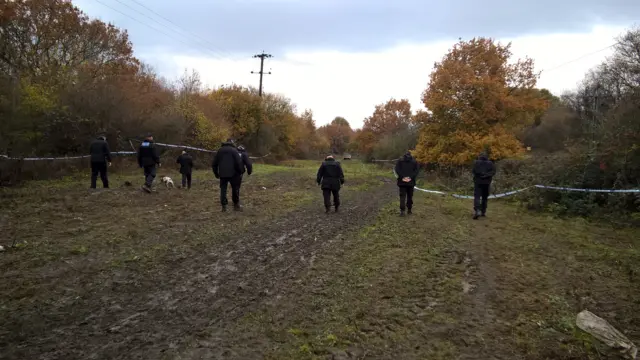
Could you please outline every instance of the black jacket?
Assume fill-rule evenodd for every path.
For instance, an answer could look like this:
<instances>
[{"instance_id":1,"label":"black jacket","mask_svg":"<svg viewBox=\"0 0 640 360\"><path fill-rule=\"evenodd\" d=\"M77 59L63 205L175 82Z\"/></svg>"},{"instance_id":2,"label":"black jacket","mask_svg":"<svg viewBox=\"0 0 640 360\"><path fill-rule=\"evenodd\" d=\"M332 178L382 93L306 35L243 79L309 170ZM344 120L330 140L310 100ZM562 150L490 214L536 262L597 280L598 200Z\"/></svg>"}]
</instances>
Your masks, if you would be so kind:
<instances>
[{"instance_id":1,"label":"black jacket","mask_svg":"<svg viewBox=\"0 0 640 360\"><path fill-rule=\"evenodd\" d=\"M474 177L474 183L479 184L491 184L493 175L494 176L496 172L494 163L485 156L482 155L475 161L472 172Z\"/></svg>"},{"instance_id":2,"label":"black jacket","mask_svg":"<svg viewBox=\"0 0 640 360\"><path fill-rule=\"evenodd\" d=\"M217 152L214 157L212 164L212 169L216 178L231 178L242 175L243 171L243 166L242 159L236 147L231 143L225 142Z\"/></svg>"},{"instance_id":3,"label":"black jacket","mask_svg":"<svg viewBox=\"0 0 640 360\"><path fill-rule=\"evenodd\" d=\"M96 162L100 163L105 162L111 162L111 154L108 143L102 139L95 139L90 145L90 154L91 162Z\"/></svg>"},{"instance_id":4,"label":"black jacket","mask_svg":"<svg viewBox=\"0 0 640 360\"><path fill-rule=\"evenodd\" d=\"M396 162L395 166L394 171L397 177L397 185L400 187L414 187L415 185L419 170L419 166L416 160L409 154L406 154ZM410 182L403 182L402 179L406 177L412 178Z\"/></svg>"},{"instance_id":5,"label":"black jacket","mask_svg":"<svg viewBox=\"0 0 640 360\"><path fill-rule=\"evenodd\" d=\"M146 140L139 146L138 157L138 163L140 167L154 166L155 165L160 164L160 158L156 147L153 141Z\"/></svg>"},{"instance_id":6,"label":"black jacket","mask_svg":"<svg viewBox=\"0 0 640 360\"><path fill-rule=\"evenodd\" d=\"M252 174L252 163L246 151L239 151L241 156L241 158L243 165L243 170L242 172L244 175L245 169L248 176Z\"/></svg>"},{"instance_id":7,"label":"black jacket","mask_svg":"<svg viewBox=\"0 0 640 360\"><path fill-rule=\"evenodd\" d=\"M318 171L317 176L317 182L323 190L340 190L342 184L344 184L344 174L342 169L341 164L333 159L326 159L321 165Z\"/></svg>"},{"instance_id":8,"label":"black jacket","mask_svg":"<svg viewBox=\"0 0 640 360\"><path fill-rule=\"evenodd\" d=\"M177 158L176 163L180 164L180 173L183 174L188 174L192 173L193 165L193 159L190 154L186 153L182 154Z\"/></svg>"}]
</instances>

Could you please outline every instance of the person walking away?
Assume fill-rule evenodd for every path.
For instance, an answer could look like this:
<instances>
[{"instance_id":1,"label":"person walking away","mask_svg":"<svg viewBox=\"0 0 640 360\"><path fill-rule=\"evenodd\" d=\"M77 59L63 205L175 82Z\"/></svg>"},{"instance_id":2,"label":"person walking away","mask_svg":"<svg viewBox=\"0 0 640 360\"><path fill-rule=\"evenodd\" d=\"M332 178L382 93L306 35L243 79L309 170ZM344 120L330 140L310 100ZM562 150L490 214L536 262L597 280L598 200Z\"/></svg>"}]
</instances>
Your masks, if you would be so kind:
<instances>
[{"instance_id":1,"label":"person walking away","mask_svg":"<svg viewBox=\"0 0 640 360\"><path fill-rule=\"evenodd\" d=\"M482 153L475 162L472 170L474 182L474 214L473 219L477 219L481 216L486 216L487 205L492 179L496 172L494 163L488 159L486 154Z\"/></svg>"},{"instance_id":2,"label":"person walking away","mask_svg":"<svg viewBox=\"0 0 640 360\"><path fill-rule=\"evenodd\" d=\"M180 164L180 173L182 176L182 188L190 189L191 187L192 179L193 159L190 154L188 154L186 149L184 149L179 157L177 158L176 163Z\"/></svg>"},{"instance_id":3,"label":"person walking away","mask_svg":"<svg viewBox=\"0 0 640 360\"><path fill-rule=\"evenodd\" d=\"M241 156L242 164L242 173L240 177L240 182L239 187L241 187L243 175L244 175L245 171L248 177L252 174L252 164L251 160L248 155L245 148L242 146L238 146L238 150Z\"/></svg>"},{"instance_id":4,"label":"person walking away","mask_svg":"<svg viewBox=\"0 0 640 360\"><path fill-rule=\"evenodd\" d=\"M109 188L108 176L107 171L108 166L111 166L111 152L105 136L101 135L96 138L90 145L91 176L91 188L95 190L98 175L99 173L104 188Z\"/></svg>"},{"instance_id":5,"label":"person walking away","mask_svg":"<svg viewBox=\"0 0 640 360\"><path fill-rule=\"evenodd\" d=\"M397 160L394 170L397 180L397 185L399 189L400 203L400 216L405 216L405 207L408 214L412 214L413 200L414 189L419 171L419 166L416 160L412 156L408 150L401 158Z\"/></svg>"},{"instance_id":6,"label":"person walking away","mask_svg":"<svg viewBox=\"0 0 640 360\"><path fill-rule=\"evenodd\" d=\"M215 177L220 180L220 200L223 212L227 211L228 200L227 195L228 186L230 183L232 190L232 200L235 211L241 211L240 202L240 194L239 194L241 179L243 171L243 165L241 156L233 141L229 138L220 148L215 155L212 164L212 169Z\"/></svg>"},{"instance_id":7,"label":"person walking away","mask_svg":"<svg viewBox=\"0 0 640 360\"><path fill-rule=\"evenodd\" d=\"M138 153L138 163L141 168L143 168L145 180L144 185L140 188L149 193L152 191L153 182L156 176L157 168L161 166L160 158L154 143L153 137L150 133L141 144Z\"/></svg>"},{"instance_id":8,"label":"person walking away","mask_svg":"<svg viewBox=\"0 0 640 360\"><path fill-rule=\"evenodd\" d=\"M329 155L321 165L317 174L317 182L323 192L324 204L326 213L330 213L331 203L331 196L333 196L333 204L335 208L335 212L339 212L340 202L339 190L344 183L344 174L340 163L334 159L333 155Z\"/></svg>"}]
</instances>

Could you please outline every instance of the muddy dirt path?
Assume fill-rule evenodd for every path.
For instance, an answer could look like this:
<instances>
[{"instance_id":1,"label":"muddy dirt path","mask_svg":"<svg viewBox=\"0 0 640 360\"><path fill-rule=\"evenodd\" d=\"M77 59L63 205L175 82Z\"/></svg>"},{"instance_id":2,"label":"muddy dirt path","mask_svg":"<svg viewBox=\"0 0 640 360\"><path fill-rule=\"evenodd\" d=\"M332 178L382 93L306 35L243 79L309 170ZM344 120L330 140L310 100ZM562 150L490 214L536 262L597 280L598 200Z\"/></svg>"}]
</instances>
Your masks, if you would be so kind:
<instances>
[{"instance_id":1,"label":"muddy dirt path","mask_svg":"<svg viewBox=\"0 0 640 360\"><path fill-rule=\"evenodd\" d=\"M235 236L221 246L200 248L190 254L168 257L161 265L140 274L123 272L113 274L98 291L79 298L79 302L91 302L96 311L84 320L59 326L42 338L28 340L19 355L34 359L148 359L235 358L228 348L233 348L233 339L225 338L224 328L251 311L259 304L277 297L280 290L295 286L298 273L310 265L329 239L335 239L374 221L379 209L394 198L396 187L386 184L370 190L345 194L340 213L325 215L319 202L304 207L243 234Z\"/></svg>"}]
</instances>

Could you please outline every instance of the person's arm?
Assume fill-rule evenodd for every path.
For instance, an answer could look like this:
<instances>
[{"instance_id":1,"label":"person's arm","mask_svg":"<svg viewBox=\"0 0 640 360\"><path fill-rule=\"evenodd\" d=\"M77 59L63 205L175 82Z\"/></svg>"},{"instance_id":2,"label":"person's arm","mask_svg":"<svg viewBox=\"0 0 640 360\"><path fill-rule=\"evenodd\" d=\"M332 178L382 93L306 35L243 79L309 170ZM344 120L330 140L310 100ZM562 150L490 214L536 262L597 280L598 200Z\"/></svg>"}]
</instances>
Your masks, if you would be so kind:
<instances>
[{"instance_id":1,"label":"person's arm","mask_svg":"<svg viewBox=\"0 0 640 360\"><path fill-rule=\"evenodd\" d=\"M193 159L192 157L188 157L187 160L188 166L191 168L193 168L194 164L193 166Z\"/></svg>"},{"instance_id":2,"label":"person's arm","mask_svg":"<svg viewBox=\"0 0 640 360\"><path fill-rule=\"evenodd\" d=\"M316 182L319 184L317 185L321 184L324 174L324 164L322 164L319 169L317 173L317 177Z\"/></svg>"},{"instance_id":3,"label":"person's arm","mask_svg":"<svg viewBox=\"0 0 640 360\"><path fill-rule=\"evenodd\" d=\"M399 176L400 166L400 161L396 161L393 172L396 179L399 179L400 175Z\"/></svg>"},{"instance_id":4,"label":"person's arm","mask_svg":"<svg viewBox=\"0 0 640 360\"><path fill-rule=\"evenodd\" d=\"M138 150L138 153L137 158L139 167L143 167L142 162L142 146L140 146Z\"/></svg>"},{"instance_id":5,"label":"person's arm","mask_svg":"<svg viewBox=\"0 0 640 360\"><path fill-rule=\"evenodd\" d=\"M242 158L239 152L235 151L234 153L234 157L235 163L234 161L236 172L237 174L241 174L244 172L244 168Z\"/></svg>"},{"instance_id":6,"label":"person's arm","mask_svg":"<svg viewBox=\"0 0 640 360\"><path fill-rule=\"evenodd\" d=\"M339 175L340 183L343 184L344 184L345 181L344 174L341 164L338 164Z\"/></svg>"},{"instance_id":7,"label":"person's arm","mask_svg":"<svg viewBox=\"0 0 640 360\"><path fill-rule=\"evenodd\" d=\"M218 165L219 167L219 160L220 152L217 152L214 156L212 164L212 168L215 178L219 178Z\"/></svg>"},{"instance_id":8,"label":"person's arm","mask_svg":"<svg viewBox=\"0 0 640 360\"><path fill-rule=\"evenodd\" d=\"M111 153L108 143L105 140L104 145L104 147L103 152L104 150L105 157L108 163L111 163L112 160Z\"/></svg>"},{"instance_id":9,"label":"person's arm","mask_svg":"<svg viewBox=\"0 0 640 360\"><path fill-rule=\"evenodd\" d=\"M154 144L152 147L153 160L154 158L155 163L159 165L161 164L160 157L158 151L158 150Z\"/></svg>"},{"instance_id":10,"label":"person's arm","mask_svg":"<svg viewBox=\"0 0 640 360\"><path fill-rule=\"evenodd\" d=\"M243 160L245 164L247 171L247 175L251 175L252 173L252 162L248 155L245 153L243 153Z\"/></svg>"},{"instance_id":11,"label":"person's arm","mask_svg":"<svg viewBox=\"0 0 640 360\"><path fill-rule=\"evenodd\" d=\"M418 162L417 164L417 160L413 165L414 165L414 170L412 174L412 179L414 183L417 181L417 177L419 173L420 168Z\"/></svg>"},{"instance_id":12,"label":"person's arm","mask_svg":"<svg viewBox=\"0 0 640 360\"><path fill-rule=\"evenodd\" d=\"M177 157L176 163L181 164L181 161L182 155L181 155Z\"/></svg>"},{"instance_id":13,"label":"person's arm","mask_svg":"<svg viewBox=\"0 0 640 360\"><path fill-rule=\"evenodd\" d=\"M494 163L490 161L490 166L488 171L487 174L488 177L492 177L495 176L496 172L495 164Z\"/></svg>"}]
</instances>

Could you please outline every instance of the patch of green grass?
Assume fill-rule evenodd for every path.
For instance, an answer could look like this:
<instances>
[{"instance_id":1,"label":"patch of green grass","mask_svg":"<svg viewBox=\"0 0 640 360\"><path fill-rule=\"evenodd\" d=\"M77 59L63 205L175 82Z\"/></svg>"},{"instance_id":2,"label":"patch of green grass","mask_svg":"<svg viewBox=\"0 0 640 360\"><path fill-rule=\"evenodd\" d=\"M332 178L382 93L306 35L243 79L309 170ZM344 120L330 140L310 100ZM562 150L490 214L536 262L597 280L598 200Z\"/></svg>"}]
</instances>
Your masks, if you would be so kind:
<instances>
[{"instance_id":1,"label":"patch of green grass","mask_svg":"<svg viewBox=\"0 0 640 360\"><path fill-rule=\"evenodd\" d=\"M317 261L310 273L301 281L304 295L291 297L261 310L266 316L253 317L244 326L263 329L266 334L279 333L287 329L305 329L294 332L298 335L278 339L278 349L268 353L268 358L289 359L319 358L337 351L366 349L369 356L377 357L396 356L400 358L417 355L445 359L456 347L444 338L431 337L427 335L456 325L462 301L462 288L460 280L464 269L454 264L443 271L449 255L432 249L457 247L446 234L428 234L414 231L416 223L425 219L413 218L398 220L394 203L383 209L375 225L363 229L347 243L334 245L345 251L343 256L337 257L329 255ZM283 319L275 323L268 319Z\"/></svg>"},{"instance_id":2,"label":"patch of green grass","mask_svg":"<svg viewBox=\"0 0 640 360\"><path fill-rule=\"evenodd\" d=\"M235 330L248 341L253 338L268 339L274 345L265 347L266 357L272 359L319 359L343 351L357 353L367 350L367 357L449 359L464 357L490 358L496 356L529 359L597 359L605 349L598 342L575 326L575 315L585 307L606 318L621 330L632 333L640 331L634 319L640 305L635 296L640 290L637 278L640 255L637 244L640 235L637 229L617 229L605 223L596 224L576 219L563 220L534 213L501 201L490 201L489 217L477 221L471 220L471 202L417 192L414 217L398 218L396 201L381 212L376 223L364 228L317 259L309 273L299 280L301 286L272 304L263 306Z\"/></svg>"}]
</instances>

